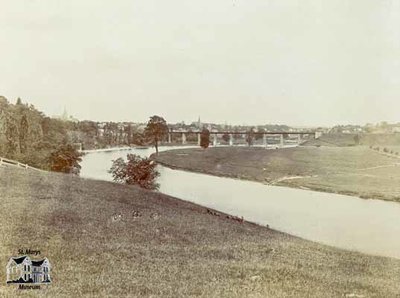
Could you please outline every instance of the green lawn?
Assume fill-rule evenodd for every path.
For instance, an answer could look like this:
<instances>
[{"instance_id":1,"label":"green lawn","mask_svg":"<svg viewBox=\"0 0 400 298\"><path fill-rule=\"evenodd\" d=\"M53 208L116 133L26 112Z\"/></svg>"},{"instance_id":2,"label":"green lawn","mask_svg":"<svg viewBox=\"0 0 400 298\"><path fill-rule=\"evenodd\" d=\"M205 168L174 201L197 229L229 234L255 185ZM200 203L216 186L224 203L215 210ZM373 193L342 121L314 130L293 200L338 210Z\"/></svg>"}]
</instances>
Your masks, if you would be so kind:
<instances>
[{"instance_id":1,"label":"green lawn","mask_svg":"<svg viewBox=\"0 0 400 298\"><path fill-rule=\"evenodd\" d=\"M208 214L205 208L157 193L142 190L134 187L52 173L41 173L20 169L0 168L0 257L2 261L0 297L28 296L67 297L135 297L139 296L166 297L342 297L346 294L356 294L368 297L395 297L400 291L400 260L365 255L332 248L307 241L246 222L242 223L227 218L222 214L218 216ZM17 290L15 286L5 284L5 267L9 257L15 256L20 248L39 249L43 256L48 257L53 267L52 274L53 283L38 290ZM135 218L134 211L138 211L141 216Z\"/></svg>"},{"instance_id":2,"label":"green lawn","mask_svg":"<svg viewBox=\"0 0 400 298\"><path fill-rule=\"evenodd\" d=\"M353 195L365 198L375 198L396 201L400 201L400 166L396 166L400 160L394 157L389 157L372 150L366 146L344 147L310 147L289 148L278 150L267 150L263 148L234 147L210 148L206 150L198 149L184 149L162 152L156 158L158 162L175 167L216 175L259 181L265 183L285 186L307 188L315 190Z\"/></svg>"}]
</instances>

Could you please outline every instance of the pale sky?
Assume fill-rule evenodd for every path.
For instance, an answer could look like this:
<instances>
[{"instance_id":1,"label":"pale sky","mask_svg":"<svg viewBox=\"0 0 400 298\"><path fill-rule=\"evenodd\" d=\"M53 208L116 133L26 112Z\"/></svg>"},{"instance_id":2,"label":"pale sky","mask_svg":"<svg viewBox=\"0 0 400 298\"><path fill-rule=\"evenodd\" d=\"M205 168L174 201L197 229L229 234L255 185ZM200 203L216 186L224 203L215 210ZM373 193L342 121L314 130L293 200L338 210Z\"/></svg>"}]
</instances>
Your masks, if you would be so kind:
<instances>
[{"instance_id":1,"label":"pale sky","mask_svg":"<svg viewBox=\"0 0 400 298\"><path fill-rule=\"evenodd\" d=\"M178 0L125 0L111 1L89 0L0 0L0 94L13 101L19 96L49 115L61 114L65 105L69 113L81 120L146 121L152 114L159 114L169 122L202 120L212 122L239 124L257 124L274 123L294 125L328 125L385 121L400 122L400 1L396 0Z\"/></svg>"}]
</instances>

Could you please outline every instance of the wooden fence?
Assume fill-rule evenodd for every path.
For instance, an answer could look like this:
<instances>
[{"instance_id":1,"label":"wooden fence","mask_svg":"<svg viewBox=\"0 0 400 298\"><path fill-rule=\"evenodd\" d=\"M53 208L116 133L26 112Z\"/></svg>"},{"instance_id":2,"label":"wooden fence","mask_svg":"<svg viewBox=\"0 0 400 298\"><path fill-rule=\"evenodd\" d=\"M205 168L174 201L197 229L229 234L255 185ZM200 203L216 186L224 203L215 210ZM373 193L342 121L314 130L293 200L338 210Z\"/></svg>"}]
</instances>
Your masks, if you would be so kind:
<instances>
[{"instance_id":1,"label":"wooden fence","mask_svg":"<svg viewBox=\"0 0 400 298\"><path fill-rule=\"evenodd\" d=\"M0 157L0 166L8 166L17 167L21 168L34 170L39 171L43 171L43 170L30 166L26 164L23 164L17 161L12 160Z\"/></svg>"}]
</instances>

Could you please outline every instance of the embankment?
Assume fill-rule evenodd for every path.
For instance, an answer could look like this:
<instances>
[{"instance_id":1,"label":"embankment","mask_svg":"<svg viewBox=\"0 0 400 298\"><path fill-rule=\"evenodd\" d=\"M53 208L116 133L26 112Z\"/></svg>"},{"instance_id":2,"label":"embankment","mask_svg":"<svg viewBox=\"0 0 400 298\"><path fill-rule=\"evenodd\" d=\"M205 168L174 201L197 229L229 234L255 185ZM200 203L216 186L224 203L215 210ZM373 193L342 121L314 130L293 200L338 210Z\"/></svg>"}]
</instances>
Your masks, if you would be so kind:
<instances>
[{"instance_id":1,"label":"embankment","mask_svg":"<svg viewBox=\"0 0 400 298\"><path fill-rule=\"evenodd\" d=\"M143 296L180 297L196 296L205 297L289 297L340 297L354 295L393 297L400 293L400 260L371 256L336 249L304 240L249 223L230 219L217 212L208 212L205 208L158 193L146 191L135 187L100 181L88 180L63 174L45 173L13 168L0 168L0 258L4 269L9 257L17 255L19 249L41 250L41 256L48 257L52 265L52 284L35 291L17 290L15 286L3 284L0 288L0 296L6 297L17 296L78 297L82 296L101 297ZM5 270L0 270L0 280L6 281Z\"/></svg>"}]
</instances>

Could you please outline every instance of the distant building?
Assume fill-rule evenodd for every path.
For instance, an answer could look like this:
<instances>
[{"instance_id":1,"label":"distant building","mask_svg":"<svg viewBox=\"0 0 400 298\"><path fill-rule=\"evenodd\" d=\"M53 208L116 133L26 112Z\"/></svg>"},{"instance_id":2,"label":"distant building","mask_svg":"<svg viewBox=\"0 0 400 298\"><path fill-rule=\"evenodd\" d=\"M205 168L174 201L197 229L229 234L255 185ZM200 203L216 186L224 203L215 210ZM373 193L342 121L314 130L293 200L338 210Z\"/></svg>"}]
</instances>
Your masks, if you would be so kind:
<instances>
[{"instance_id":1,"label":"distant building","mask_svg":"<svg viewBox=\"0 0 400 298\"><path fill-rule=\"evenodd\" d=\"M198 118L197 127L200 131L202 129L202 125L201 121L200 116Z\"/></svg>"},{"instance_id":2,"label":"distant building","mask_svg":"<svg viewBox=\"0 0 400 298\"><path fill-rule=\"evenodd\" d=\"M58 119L64 121L70 121L75 123L79 122L79 120L70 115L69 116L66 109L64 106L64 110L62 114L63 115L57 115L52 118Z\"/></svg>"}]
</instances>

